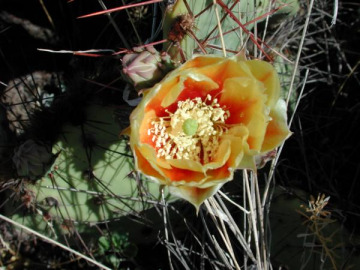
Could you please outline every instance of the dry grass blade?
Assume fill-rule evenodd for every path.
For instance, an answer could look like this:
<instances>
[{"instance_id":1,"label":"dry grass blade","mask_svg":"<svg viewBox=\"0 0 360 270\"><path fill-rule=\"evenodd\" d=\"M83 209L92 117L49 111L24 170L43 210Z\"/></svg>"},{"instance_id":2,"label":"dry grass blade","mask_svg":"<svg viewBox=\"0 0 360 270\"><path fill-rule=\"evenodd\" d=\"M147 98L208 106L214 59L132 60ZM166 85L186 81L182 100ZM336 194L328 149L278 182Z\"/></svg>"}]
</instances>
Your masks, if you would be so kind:
<instances>
[{"instance_id":1,"label":"dry grass blade","mask_svg":"<svg viewBox=\"0 0 360 270\"><path fill-rule=\"evenodd\" d=\"M272 162L270 168L268 176L263 194L262 203L262 207L264 208L266 204L268 199L268 195L273 176L277 163L284 146L283 142L279 147L277 151L276 156ZM303 97L303 93L308 80L309 70L307 69L305 74L304 79L301 90L297 99L297 101L293 112L290 118L289 123L289 127L291 127L294 118L299 104L302 97Z\"/></svg>"},{"instance_id":2,"label":"dry grass blade","mask_svg":"<svg viewBox=\"0 0 360 270\"><path fill-rule=\"evenodd\" d=\"M260 193L258 180L257 173L252 171L251 174L251 178L254 184L255 188L255 195L256 199L255 200L257 205L257 209L259 221L257 226L260 233L259 243L261 247L262 251L262 256L261 260L263 264L264 269L268 269L268 260L267 256L268 252L267 248L268 248L265 237L264 220L264 208L262 207Z\"/></svg>"},{"instance_id":3,"label":"dry grass blade","mask_svg":"<svg viewBox=\"0 0 360 270\"><path fill-rule=\"evenodd\" d=\"M90 263L94 264L102 269L107 270L111 270L111 268L109 268L95 260L84 255L75 250L72 249L62 244L35 231L4 216L0 214L0 219L1 219L23 230L27 231L27 232L35 235L43 240L60 247L61 248L75 255L84 259Z\"/></svg>"},{"instance_id":4,"label":"dry grass blade","mask_svg":"<svg viewBox=\"0 0 360 270\"><path fill-rule=\"evenodd\" d=\"M234 220L231 214L219 195L214 195L217 200L218 205L220 205L221 210L224 214L224 220L228 225L237 239L241 245L243 249L245 254L256 264L256 260L254 255L249 244L246 241L245 237L241 231L241 230L238 225ZM250 214L250 212L246 210L246 213L244 210L244 215ZM248 219L248 215L244 217L244 223Z\"/></svg>"},{"instance_id":5,"label":"dry grass blade","mask_svg":"<svg viewBox=\"0 0 360 270\"><path fill-rule=\"evenodd\" d=\"M308 27L312 11L314 3L314 0L311 0L308 8L306 20L303 28L303 32L301 38L297 55L291 80L287 97L286 102L288 104L294 88L294 84L297 70L299 65L301 55L305 39L307 32Z\"/></svg>"},{"instance_id":6,"label":"dry grass blade","mask_svg":"<svg viewBox=\"0 0 360 270\"><path fill-rule=\"evenodd\" d=\"M250 214L254 238L255 247L256 251L257 267L261 269L262 269L263 263L261 260L261 257L259 244L258 229L256 218L257 217L256 210L256 203L253 202L253 197L254 197L250 189L249 179L247 170L243 170L243 178L245 182L247 198L248 198L248 202L250 210Z\"/></svg>"},{"instance_id":7,"label":"dry grass blade","mask_svg":"<svg viewBox=\"0 0 360 270\"><path fill-rule=\"evenodd\" d=\"M343 83L340 87L335 97L334 98L334 102L333 100L332 106L334 106L339 96L342 92L344 88L344 87L352 76L354 75L354 73L359 66L360 64L360 59L351 70L349 74L347 76Z\"/></svg>"},{"instance_id":8,"label":"dry grass blade","mask_svg":"<svg viewBox=\"0 0 360 270\"><path fill-rule=\"evenodd\" d=\"M166 203L164 192L164 188L163 187L161 192L162 200L162 201L164 205L163 208L163 218L165 234L165 238L167 243L169 243L168 226L167 222L167 218ZM167 252L168 256L169 264L170 269L173 270L174 268L172 263L170 249L168 249Z\"/></svg>"},{"instance_id":9,"label":"dry grass blade","mask_svg":"<svg viewBox=\"0 0 360 270\"><path fill-rule=\"evenodd\" d=\"M232 200L224 193L220 190L218 193L229 202L234 205L246 214L249 214L250 212L240 205Z\"/></svg>"},{"instance_id":10,"label":"dry grass blade","mask_svg":"<svg viewBox=\"0 0 360 270\"><path fill-rule=\"evenodd\" d=\"M338 0L334 0L334 6L333 17L331 22L331 26L334 26L336 24L338 13Z\"/></svg>"},{"instance_id":11,"label":"dry grass blade","mask_svg":"<svg viewBox=\"0 0 360 270\"><path fill-rule=\"evenodd\" d=\"M226 57L227 53L226 54L226 49L223 35L220 19L219 12L217 6L217 1L215 0L213 0L214 7L217 21L219 33L220 35L222 47L222 49L224 57Z\"/></svg>"},{"instance_id":12,"label":"dry grass blade","mask_svg":"<svg viewBox=\"0 0 360 270\"><path fill-rule=\"evenodd\" d=\"M213 215L215 214L220 222L221 227L218 227L219 233L221 229L221 234L225 244L227 248L233 263L234 264L236 269L240 269L240 267L237 261L232 245L231 240L228 233L224 222L228 221L228 219L226 215L219 206L214 198L210 198L208 199L209 203L209 207L211 207L210 213Z\"/></svg>"}]
</instances>

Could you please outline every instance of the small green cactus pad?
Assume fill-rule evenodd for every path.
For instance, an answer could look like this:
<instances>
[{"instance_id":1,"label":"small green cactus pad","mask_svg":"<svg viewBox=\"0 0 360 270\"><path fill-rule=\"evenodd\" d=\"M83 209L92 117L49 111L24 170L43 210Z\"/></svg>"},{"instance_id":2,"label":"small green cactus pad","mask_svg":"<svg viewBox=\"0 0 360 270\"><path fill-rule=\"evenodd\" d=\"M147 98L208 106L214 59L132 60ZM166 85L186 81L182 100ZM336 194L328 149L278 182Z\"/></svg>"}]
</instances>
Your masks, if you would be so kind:
<instances>
[{"instance_id":1,"label":"small green cactus pad","mask_svg":"<svg viewBox=\"0 0 360 270\"><path fill-rule=\"evenodd\" d=\"M180 44L186 59L192 58L193 54L202 52L198 45L199 42L202 43L207 53L212 54L222 54L222 44L218 27L218 22L213 1L186 0L188 6L194 18L192 30L193 34L197 38L198 42L194 38L191 33L185 35ZM254 0L240 1L237 3L231 0L223 0L222 2L241 23L247 30L253 29L255 22L260 23L266 19L266 14L282 5L268 0L262 0L258 1ZM234 20L227 12L225 8L217 5L225 47L229 54L232 52L238 52L243 46L244 41L248 39L248 35L239 27L239 23ZM183 0L177 0L174 5L167 9L163 28L164 38L168 38L179 16L190 13ZM297 0L285 0L280 3L286 4L276 11L277 22L281 19L285 18L290 15L294 15L299 9L299 4ZM170 52L173 58L177 58L177 48L173 45ZM185 22L181 25L182 29L184 24L190 26L191 22ZM170 44L166 44L166 49Z\"/></svg>"},{"instance_id":2,"label":"small green cactus pad","mask_svg":"<svg viewBox=\"0 0 360 270\"><path fill-rule=\"evenodd\" d=\"M63 220L70 220L82 223L95 223L105 221L129 214L133 214L151 207L158 199L160 195L159 185L142 179L133 171L133 157L127 149L127 141L119 138L119 128L114 119L112 108L93 105L88 108L86 122L80 126L64 126L61 138L53 148L58 157L50 174L37 181L35 185L29 185L28 188L35 194L37 205L48 212L52 218Z\"/></svg>"}]
</instances>

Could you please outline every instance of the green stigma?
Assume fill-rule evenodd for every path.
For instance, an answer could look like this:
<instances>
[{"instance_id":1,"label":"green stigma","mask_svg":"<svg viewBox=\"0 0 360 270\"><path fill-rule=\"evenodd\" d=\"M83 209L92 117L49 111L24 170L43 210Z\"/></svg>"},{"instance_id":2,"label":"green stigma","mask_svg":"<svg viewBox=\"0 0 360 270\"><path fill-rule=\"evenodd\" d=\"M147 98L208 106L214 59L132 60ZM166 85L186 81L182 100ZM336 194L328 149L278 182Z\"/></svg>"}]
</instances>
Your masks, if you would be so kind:
<instances>
[{"instance_id":1,"label":"green stigma","mask_svg":"<svg viewBox=\"0 0 360 270\"><path fill-rule=\"evenodd\" d=\"M183 131L186 135L191 136L195 134L198 128L198 124L196 120L191 118L185 120L182 126Z\"/></svg>"}]
</instances>

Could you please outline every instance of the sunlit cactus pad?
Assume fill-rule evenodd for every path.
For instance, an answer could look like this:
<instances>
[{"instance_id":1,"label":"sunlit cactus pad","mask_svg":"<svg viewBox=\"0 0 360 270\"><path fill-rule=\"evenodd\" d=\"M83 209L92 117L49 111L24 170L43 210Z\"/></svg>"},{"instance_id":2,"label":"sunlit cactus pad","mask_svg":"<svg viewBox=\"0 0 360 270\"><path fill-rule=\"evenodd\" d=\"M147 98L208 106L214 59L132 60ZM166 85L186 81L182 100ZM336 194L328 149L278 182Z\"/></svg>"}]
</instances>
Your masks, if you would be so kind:
<instances>
[{"instance_id":1,"label":"sunlit cactus pad","mask_svg":"<svg viewBox=\"0 0 360 270\"><path fill-rule=\"evenodd\" d=\"M51 173L34 184L27 187L34 193L38 207L47 211L51 218L56 218L62 220L69 220L78 222L95 223L113 219L124 215L136 213L149 208L158 201L160 194L159 185L141 180L133 170L133 159L127 149L127 140L119 138L119 129L114 117L114 108L94 105L87 108L86 122L79 126L64 126L61 138L53 148L53 152L58 154Z\"/></svg>"},{"instance_id":2,"label":"sunlit cactus pad","mask_svg":"<svg viewBox=\"0 0 360 270\"><path fill-rule=\"evenodd\" d=\"M266 14L275 13L270 18L270 23L278 23L280 19L295 15L299 9L299 1L287 0L278 3L267 0L257 1L253 0L243 1L238 1L226 0L218 1L217 12L214 12L214 8L213 1L203 1L189 0L185 1L179 0L172 7L167 10L164 25L164 37L174 41L179 41L184 54L187 59L192 57L194 53L223 54L223 47L228 53L233 54L242 49L248 38L258 43L257 36L248 33L253 29L255 24L266 21ZM180 23L180 28L184 29L187 33L183 37L176 32L176 23ZM219 32L218 24L220 24L222 33ZM223 35L223 43L220 36ZM192 14L188 13L190 9ZM172 51L173 54L177 52Z\"/></svg>"}]
</instances>

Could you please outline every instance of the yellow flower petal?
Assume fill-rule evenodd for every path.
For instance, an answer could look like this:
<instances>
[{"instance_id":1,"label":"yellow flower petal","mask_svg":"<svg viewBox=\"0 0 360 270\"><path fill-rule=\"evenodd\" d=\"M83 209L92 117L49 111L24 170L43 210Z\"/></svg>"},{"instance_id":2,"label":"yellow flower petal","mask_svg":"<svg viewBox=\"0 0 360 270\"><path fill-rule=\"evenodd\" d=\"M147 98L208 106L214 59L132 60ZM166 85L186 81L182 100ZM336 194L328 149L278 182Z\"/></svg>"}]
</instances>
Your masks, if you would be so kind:
<instances>
[{"instance_id":1,"label":"yellow flower petal","mask_svg":"<svg viewBox=\"0 0 360 270\"><path fill-rule=\"evenodd\" d=\"M291 133L287 125L286 107L286 103L282 100L278 100L275 106L270 113L271 120L268 125L267 128L264 141L262 147L261 152L267 152L272 150L277 147L286 139L291 135Z\"/></svg>"},{"instance_id":2,"label":"yellow flower petal","mask_svg":"<svg viewBox=\"0 0 360 270\"><path fill-rule=\"evenodd\" d=\"M233 78L241 78L239 77L247 78L252 76L248 67L241 62L237 62L234 58L225 58L224 60L214 64L208 66L190 69L195 73L199 73L204 75L210 78L214 81L220 86L222 86L226 79Z\"/></svg>"},{"instance_id":3,"label":"yellow flower petal","mask_svg":"<svg viewBox=\"0 0 360 270\"><path fill-rule=\"evenodd\" d=\"M204 170L203 165L199 162L193 160L187 159L188 160L182 159L169 159L165 161L171 165L171 166L182 169L191 170L198 172L202 172L203 174Z\"/></svg>"},{"instance_id":4,"label":"yellow flower petal","mask_svg":"<svg viewBox=\"0 0 360 270\"><path fill-rule=\"evenodd\" d=\"M224 85L224 89L220 99L220 104L225 106L230 112L230 116L225 123L230 124L244 124L249 130L248 142L250 149L260 150L263 142L268 120L267 111L268 110L265 104L266 97L263 93L261 85L253 79L249 78L230 78L225 81Z\"/></svg>"},{"instance_id":5,"label":"yellow flower petal","mask_svg":"<svg viewBox=\"0 0 360 270\"><path fill-rule=\"evenodd\" d=\"M215 64L217 64L222 61L224 61L224 58L218 56L210 55L212 56L207 55L207 56L198 55L188 61L181 66L179 67L179 71L191 69L189 68L196 68L203 67Z\"/></svg>"},{"instance_id":6,"label":"yellow flower petal","mask_svg":"<svg viewBox=\"0 0 360 270\"><path fill-rule=\"evenodd\" d=\"M131 134L131 127L130 126L121 131L120 135L130 136Z\"/></svg>"},{"instance_id":7,"label":"yellow flower petal","mask_svg":"<svg viewBox=\"0 0 360 270\"><path fill-rule=\"evenodd\" d=\"M185 186L175 186L177 187L171 186L169 187L170 192L176 196L177 196L186 200L195 206L197 213L201 205L205 200L213 195L221 188L222 184L217 185L206 188L191 187Z\"/></svg>"},{"instance_id":8,"label":"yellow flower petal","mask_svg":"<svg viewBox=\"0 0 360 270\"><path fill-rule=\"evenodd\" d=\"M267 106L272 107L275 105L280 96L280 82L276 71L272 65L266 62L258 60L251 60L242 62L247 65L250 69L253 75L256 79L264 84L265 88L265 93L267 96L267 101L265 102Z\"/></svg>"},{"instance_id":9,"label":"yellow flower petal","mask_svg":"<svg viewBox=\"0 0 360 270\"><path fill-rule=\"evenodd\" d=\"M231 151L231 153L228 160L229 167L236 168L238 167L240 163L243 158L245 150L248 150L245 148L248 148L246 143L248 136L249 132L247 128L245 126L239 125L240 126L236 126L229 129L228 133L224 134L223 137L224 139L228 139L231 143L230 147Z\"/></svg>"},{"instance_id":10,"label":"yellow flower petal","mask_svg":"<svg viewBox=\"0 0 360 270\"><path fill-rule=\"evenodd\" d=\"M165 184L166 184L165 177L155 169L154 168L147 158L145 158L135 145L134 149L135 159L135 164L138 170L141 170L142 173L151 178L156 180L158 183L159 181L161 182Z\"/></svg>"},{"instance_id":11,"label":"yellow flower petal","mask_svg":"<svg viewBox=\"0 0 360 270\"><path fill-rule=\"evenodd\" d=\"M144 156L152 163L158 165L155 167L159 167L157 166L167 169L172 169L172 167L170 163L166 160L162 158L158 158L156 152L154 148L147 144L140 144L138 147L138 149L142 154Z\"/></svg>"},{"instance_id":12,"label":"yellow flower petal","mask_svg":"<svg viewBox=\"0 0 360 270\"><path fill-rule=\"evenodd\" d=\"M223 138L222 138L217 150L213 158L209 163L204 165L204 168L205 166L206 170L211 169L216 169L224 165L228 160L231 154L231 141L227 139Z\"/></svg>"},{"instance_id":13,"label":"yellow flower petal","mask_svg":"<svg viewBox=\"0 0 360 270\"><path fill-rule=\"evenodd\" d=\"M161 105L162 101L168 94L177 89L178 89L180 80L180 76L176 76L176 74L173 76L166 76L169 78L162 83L157 84L152 88L145 91L144 94L145 94L143 103L146 103L146 110L148 111L153 110L158 114L162 106Z\"/></svg>"}]
</instances>

